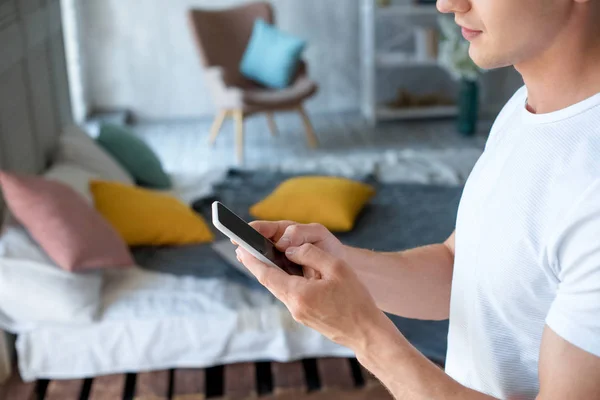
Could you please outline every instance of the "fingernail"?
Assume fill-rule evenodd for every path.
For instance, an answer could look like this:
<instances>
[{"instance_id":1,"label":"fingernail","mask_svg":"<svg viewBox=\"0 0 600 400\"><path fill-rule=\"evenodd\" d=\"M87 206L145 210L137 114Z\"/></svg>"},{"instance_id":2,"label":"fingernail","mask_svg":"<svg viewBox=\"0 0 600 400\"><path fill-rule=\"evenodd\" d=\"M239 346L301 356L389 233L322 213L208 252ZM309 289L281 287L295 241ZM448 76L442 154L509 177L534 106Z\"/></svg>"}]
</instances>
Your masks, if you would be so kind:
<instances>
[{"instance_id":1,"label":"fingernail","mask_svg":"<svg viewBox=\"0 0 600 400\"><path fill-rule=\"evenodd\" d=\"M279 244L282 245L289 245L291 242L289 238L290 237L283 236L285 237L283 237L279 240Z\"/></svg>"},{"instance_id":2,"label":"fingernail","mask_svg":"<svg viewBox=\"0 0 600 400\"><path fill-rule=\"evenodd\" d=\"M290 255L290 256L294 254L296 252L296 248L291 247L287 249L285 253L287 254L285 255Z\"/></svg>"},{"instance_id":3,"label":"fingernail","mask_svg":"<svg viewBox=\"0 0 600 400\"><path fill-rule=\"evenodd\" d=\"M241 253L240 249L238 247L235 252L236 252L236 254L238 257L238 259Z\"/></svg>"}]
</instances>

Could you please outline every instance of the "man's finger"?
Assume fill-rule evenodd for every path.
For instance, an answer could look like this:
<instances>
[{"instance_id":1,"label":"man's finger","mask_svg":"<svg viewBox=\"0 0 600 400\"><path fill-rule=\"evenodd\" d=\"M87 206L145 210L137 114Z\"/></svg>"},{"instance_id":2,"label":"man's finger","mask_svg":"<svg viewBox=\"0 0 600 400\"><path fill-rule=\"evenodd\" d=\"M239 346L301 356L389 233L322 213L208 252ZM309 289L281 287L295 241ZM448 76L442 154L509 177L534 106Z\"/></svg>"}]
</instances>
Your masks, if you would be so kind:
<instances>
[{"instance_id":1,"label":"man's finger","mask_svg":"<svg viewBox=\"0 0 600 400\"><path fill-rule=\"evenodd\" d=\"M295 222L291 221L255 221L250 223L250 227L251 226L261 234L274 242L278 241L289 226L296 224Z\"/></svg>"},{"instance_id":2,"label":"man's finger","mask_svg":"<svg viewBox=\"0 0 600 400\"><path fill-rule=\"evenodd\" d=\"M315 270L325 277L340 265L340 261L332 255L311 244L307 243L299 247L290 247L285 253L288 259L297 264L311 268Z\"/></svg>"},{"instance_id":3,"label":"man's finger","mask_svg":"<svg viewBox=\"0 0 600 400\"><path fill-rule=\"evenodd\" d=\"M298 247L306 243L315 243L323 239L327 232L326 228L318 224L300 225L297 224L287 227L281 238L276 243L277 248L283 251L290 247Z\"/></svg>"},{"instance_id":4,"label":"man's finger","mask_svg":"<svg viewBox=\"0 0 600 400\"><path fill-rule=\"evenodd\" d=\"M236 252L238 257L246 267L258 280L265 287L279 299L284 302L287 300L289 292L290 294L294 287L300 284L303 278L289 275L279 268L264 264L242 248L238 248Z\"/></svg>"}]
</instances>

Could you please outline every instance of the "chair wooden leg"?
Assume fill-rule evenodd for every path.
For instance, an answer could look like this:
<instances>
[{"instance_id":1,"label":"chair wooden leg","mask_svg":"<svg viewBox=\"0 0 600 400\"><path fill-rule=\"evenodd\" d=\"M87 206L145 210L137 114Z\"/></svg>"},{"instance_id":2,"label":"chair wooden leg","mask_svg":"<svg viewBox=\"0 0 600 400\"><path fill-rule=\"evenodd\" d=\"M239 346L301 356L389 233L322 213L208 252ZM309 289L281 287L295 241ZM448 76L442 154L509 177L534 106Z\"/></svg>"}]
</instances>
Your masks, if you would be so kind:
<instances>
[{"instance_id":1,"label":"chair wooden leg","mask_svg":"<svg viewBox=\"0 0 600 400\"><path fill-rule=\"evenodd\" d=\"M211 145L215 145L214 144L219 134L223 124L225 120L229 113L229 111L227 110L221 110L215 119L211 129L211 135L209 141L210 146Z\"/></svg>"},{"instance_id":2,"label":"chair wooden leg","mask_svg":"<svg viewBox=\"0 0 600 400\"><path fill-rule=\"evenodd\" d=\"M270 131L272 136L274 137L278 136L278 129L274 118L274 114L271 112L267 112L267 118L269 126Z\"/></svg>"},{"instance_id":3,"label":"chair wooden leg","mask_svg":"<svg viewBox=\"0 0 600 400\"><path fill-rule=\"evenodd\" d=\"M243 110L234 110L234 115L236 123L236 143L237 161L241 166L244 162L244 114Z\"/></svg>"},{"instance_id":4,"label":"chair wooden leg","mask_svg":"<svg viewBox=\"0 0 600 400\"><path fill-rule=\"evenodd\" d=\"M316 148L318 145L318 140L313 128L313 126L303 106L299 106L298 109L303 121L307 137L308 144L312 148Z\"/></svg>"}]
</instances>

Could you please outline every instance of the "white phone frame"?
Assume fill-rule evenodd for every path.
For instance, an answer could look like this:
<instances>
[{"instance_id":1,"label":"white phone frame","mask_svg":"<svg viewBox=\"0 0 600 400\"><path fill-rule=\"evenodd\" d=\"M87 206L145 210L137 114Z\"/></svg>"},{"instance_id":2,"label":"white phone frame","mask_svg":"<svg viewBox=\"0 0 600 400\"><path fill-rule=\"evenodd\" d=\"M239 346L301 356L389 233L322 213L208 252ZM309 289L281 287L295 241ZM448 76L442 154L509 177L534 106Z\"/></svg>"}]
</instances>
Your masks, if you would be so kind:
<instances>
[{"instance_id":1,"label":"white phone frame","mask_svg":"<svg viewBox=\"0 0 600 400\"><path fill-rule=\"evenodd\" d=\"M212 205L212 220L213 224L218 230L224 234L229 238L234 241L257 259L268 265L277 268L281 268L270 260L234 233L222 224L219 219L218 206L219 204L225 207L221 202L215 201ZM241 218L234 213L237 217L241 219ZM268 240L270 239L264 238Z\"/></svg>"}]
</instances>

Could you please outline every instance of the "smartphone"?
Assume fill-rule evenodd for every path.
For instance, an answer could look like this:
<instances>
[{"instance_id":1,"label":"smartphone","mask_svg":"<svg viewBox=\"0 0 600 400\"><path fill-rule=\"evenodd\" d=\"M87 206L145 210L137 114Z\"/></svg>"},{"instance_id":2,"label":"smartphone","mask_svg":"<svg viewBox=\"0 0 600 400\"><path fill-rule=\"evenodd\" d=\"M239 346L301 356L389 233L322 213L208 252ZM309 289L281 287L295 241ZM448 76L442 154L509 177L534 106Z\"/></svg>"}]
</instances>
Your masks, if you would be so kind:
<instances>
[{"instance_id":1,"label":"smartphone","mask_svg":"<svg viewBox=\"0 0 600 400\"><path fill-rule=\"evenodd\" d=\"M268 265L279 268L291 275L304 276L302 266L294 263L287 258L284 253L278 250L272 241L263 236L242 219L218 201L215 201L212 205L212 218L213 224L216 228L243 248L259 260Z\"/></svg>"}]
</instances>

